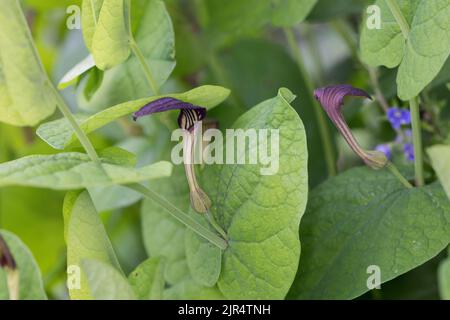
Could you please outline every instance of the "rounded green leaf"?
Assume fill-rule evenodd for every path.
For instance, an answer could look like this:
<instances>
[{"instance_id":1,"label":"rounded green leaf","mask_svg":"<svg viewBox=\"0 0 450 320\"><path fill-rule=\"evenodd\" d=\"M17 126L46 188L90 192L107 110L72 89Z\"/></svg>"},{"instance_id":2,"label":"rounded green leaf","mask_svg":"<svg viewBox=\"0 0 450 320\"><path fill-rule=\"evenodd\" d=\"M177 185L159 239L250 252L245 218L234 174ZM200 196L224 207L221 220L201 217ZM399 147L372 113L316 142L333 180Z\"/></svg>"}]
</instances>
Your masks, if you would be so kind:
<instances>
[{"instance_id":1,"label":"rounded green leaf","mask_svg":"<svg viewBox=\"0 0 450 320\"><path fill-rule=\"evenodd\" d=\"M26 21L21 9L20 1L16 0L10 0L2 2L2 9L0 12L0 121L13 125L20 126L31 126L35 125L52 114L57 106L57 99L37 53Z\"/></svg>"},{"instance_id":2,"label":"rounded green leaf","mask_svg":"<svg viewBox=\"0 0 450 320\"><path fill-rule=\"evenodd\" d=\"M303 246L298 275L289 295L290 298L305 299L354 299L369 290L370 277L379 273L381 283L388 281L420 265L434 257L448 245L450 240L450 203L441 187L435 184L420 188L406 189L388 170L376 171L365 168L356 168L347 171L327 181L312 191L309 201L308 208L300 228L300 236Z\"/></svg>"},{"instance_id":3,"label":"rounded green leaf","mask_svg":"<svg viewBox=\"0 0 450 320\"><path fill-rule=\"evenodd\" d=\"M273 175L262 175L260 169L268 165L235 164L207 167L203 178L205 191L209 194L213 203L211 211L228 236L228 247L222 255L222 268L218 284L219 288L227 299L283 299L288 291L294 278L300 255L300 244L298 232L300 220L306 205L308 190L307 160L308 156L305 131L301 120L290 104L296 97L287 89L280 89L276 97L263 102L253 108L238 119L233 126L234 129L268 129L279 130L279 151L274 145L272 151L278 157L278 170L274 170ZM246 155L241 152L256 152L257 144L247 142L245 150L235 151L237 159Z\"/></svg>"}]
</instances>

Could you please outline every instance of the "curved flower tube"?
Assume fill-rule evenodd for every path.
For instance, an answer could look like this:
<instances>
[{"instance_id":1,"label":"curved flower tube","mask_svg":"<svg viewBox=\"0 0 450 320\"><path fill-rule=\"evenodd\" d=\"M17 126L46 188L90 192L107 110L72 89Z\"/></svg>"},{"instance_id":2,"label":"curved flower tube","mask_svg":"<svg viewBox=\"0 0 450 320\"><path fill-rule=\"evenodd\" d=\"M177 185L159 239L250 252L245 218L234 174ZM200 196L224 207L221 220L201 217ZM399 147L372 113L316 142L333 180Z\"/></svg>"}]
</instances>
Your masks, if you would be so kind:
<instances>
[{"instance_id":1,"label":"curved flower tube","mask_svg":"<svg viewBox=\"0 0 450 320\"><path fill-rule=\"evenodd\" d=\"M187 179L190 191L190 199L192 208L199 213L206 213L211 206L211 201L206 193L201 188L196 179L194 161L195 139L195 129L197 125L201 125L200 121L204 119L206 115L206 109L174 98L167 97L152 101L133 114L133 119L136 120L141 117L157 113L173 110L181 110L178 119L178 126L186 131L183 137L183 160Z\"/></svg>"},{"instance_id":2,"label":"curved flower tube","mask_svg":"<svg viewBox=\"0 0 450 320\"><path fill-rule=\"evenodd\" d=\"M374 169L380 169L386 166L388 162L388 160L384 153L375 150L371 151L364 150L358 143L347 124L342 114L342 108L344 104L344 98L347 96L353 96L364 97L372 99L370 95L363 90L347 85L336 85L316 89L314 92L314 96L321 104L327 114L336 127L354 152L363 160L365 164Z\"/></svg>"}]
</instances>

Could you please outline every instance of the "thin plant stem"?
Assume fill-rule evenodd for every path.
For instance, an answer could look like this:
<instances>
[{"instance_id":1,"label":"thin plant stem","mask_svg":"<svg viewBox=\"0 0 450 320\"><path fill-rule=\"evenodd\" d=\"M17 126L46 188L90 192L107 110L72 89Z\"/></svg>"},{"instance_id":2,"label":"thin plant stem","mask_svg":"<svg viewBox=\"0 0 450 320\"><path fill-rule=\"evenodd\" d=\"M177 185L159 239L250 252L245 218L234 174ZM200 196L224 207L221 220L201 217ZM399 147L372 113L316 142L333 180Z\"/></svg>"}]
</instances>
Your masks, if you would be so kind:
<instances>
[{"instance_id":1,"label":"thin plant stem","mask_svg":"<svg viewBox=\"0 0 450 320\"><path fill-rule=\"evenodd\" d=\"M67 120L71 126L75 133L75 134L88 155L93 162L100 164L100 160L91 142L85 133L81 128L73 116L69 108L62 97L52 84L49 82L48 84L53 91L58 101L57 106L60 111Z\"/></svg>"},{"instance_id":2,"label":"thin plant stem","mask_svg":"<svg viewBox=\"0 0 450 320\"><path fill-rule=\"evenodd\" d=\"M424 185L423 163L422 144L420 114L418 99L418 97L414 97L409 101L410 105L411 119L413 140L414 152L415 180L417 186L421 186ZM407 22L398 5L395 1L391 0L385 0L388 6L395 19L401 30L405 40L409 37L410 28Z\"/></svg>"},{"instance_id":3,"label":"thin plant stem","mask_svg":"<svg viewBox=\"0 0 450 320\"><path fill-rule=\"evenodd\" d=\"M222 250L225 250L228 246L227 241L222 238L218 235L202 225L196 221L188 215L172 204L166 199L150 189L145 187L140 184L128 184L127 187L140 193L158 204L164 208L168 213L187 227Z\"/></svg>"},{"instance_id":4,"label":"thin plant stem","mask_svg":"<svg viewBox=\"0 0 450 320\"><path fill-rule=\"evenodd\" d=\"M336 175L336 164L332 140L326 121L326 118L323 111L318 103L314 98L312 94L314 90L313 84L305 68L300 50L292 29L290 28L283 28L284 32L288 42L288 44L297 63L300 73L301 73L307 87L308 92L307 96L313 106L317 121L321 138L329 176L333 176Z\"/></svg>"},{"instance_id":5,"label":"thin plant stem","mask_svg":"<svg viewBox=\"0 0 450 320\"><path fill-rule=\"evenodd\" d=\"M405 39L409 37L410 28L407 21L401 11L396 1L392 0L386 0L386 2L397 23L398 24Z\"/></svg>"},{"instance_id":6,"label":"thin plant stem","mask_svg":"<svg viewBox=\"0 0 450 320\"><path fill-rule=\"evenodd\" d=\"M369 66L366 66L367 70L368 70L371 82L373 88L378 102L382 108L385 113L387 113L389 108L389 105L381 90L378 79L378 74L377 69Z\"/></svg>"},{"instance_id":7,"label":"thin plant stem","mask_svg":"<svg viewBox=\"0 0 450 320\"><path fill-rule=\"evenodd\" d=\"M209 222L220 235L226 240L228 240L228 237L226 233L223 229L216 221L213 216L210 212L211 211L207 210L205 216L206 214L206 217Z\"/></svg>"},{"instance_id":8,"label":"thin plant stem","mask_svg":"<svg viewBox=\"0 0 450 320\"><path fill-rule=\"evenodd\" d=\"M151 69L146 60L134 37L132 30L131 19L131 0L127 0L125 8L126 12L127 24L127 29L129 40L129 44L132 51L138 60L142 68L147 81L154 95L158 95L160 94L158 86L152 74Z\"/></svg>"},{"instance_id":9,"label":"thin plant stem","mask_svg":"<svg viewBox=\"0 0 450 320\"><path fill-rule=\"evenodd\" d=\"M159 95L159 91L158 86L156 82L153 77L151 70L142 52L134 39L130 39L130 47L133 52L133 53L138 59L141 65L147 81L152 90L154 94L155 95Z\"/></svg>"},{"instance_id":10,"label":"thin plant stem","mask_svg":"<svg viewBox=\"0 0 450 320\"><path fill-rule=\"evenodd\" d=\"M413 187L405 177L404 177L393 163L389 161L386 166L387 169L402 183L405 187L410 189L413 188Z\"/></svg>"},{"instance_id":11,"label":"thin plant stem","mask_svg":"<svg viewBox=\"0 0 450 320\"><path fill-rule=\"evenodd\" d=\"M418 99L414 98L410 100L411 123L412 125L412 134L414 150L415 180L417 186L423 186L424 184L423 162L422 145L421 129L420 118L420 113Z\"/></svg>"},{"instance_id":12,"label":"thin plant stem","mask_svg":"<svg viewBox=\"0 0 450 320\"><path fill-rule=\"evenodd\" d=\"M354 34L348 24L343 21L339 20L334 20L331 24L335 30L341 37L346 44L353 58L364 68L368 71L370 80L377 100L379 104L382 108L384 112L387 112L389 108L387 101L382 92L381 88L379 84L378 75L378 69L367 65L361 61L358 51L357 42Z\"/></svg>"}]
</instances>

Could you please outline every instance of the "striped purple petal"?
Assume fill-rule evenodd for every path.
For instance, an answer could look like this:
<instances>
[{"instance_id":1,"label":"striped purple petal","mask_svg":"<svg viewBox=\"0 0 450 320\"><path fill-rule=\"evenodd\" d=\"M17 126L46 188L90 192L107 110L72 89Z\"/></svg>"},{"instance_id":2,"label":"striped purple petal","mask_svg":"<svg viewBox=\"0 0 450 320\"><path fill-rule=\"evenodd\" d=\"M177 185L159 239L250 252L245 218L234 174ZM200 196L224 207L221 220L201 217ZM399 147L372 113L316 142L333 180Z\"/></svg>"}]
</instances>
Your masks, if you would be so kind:
<instances>
[{"instance_id":1,"label":"striped purple petal","mask_svg":"<svg viewBox=\"0 0 450 320\"><path fill-rule=\"evenodd\" d=\"M342 114L342 108L345 96L352 96L365 97L371 99L370 95L363 90L347 85L335 85L316 89L314 92L314 96L320 103L331 120L342 135L348 144L357 155L369 166L375 169L379 169L383 167L387 164L388 160L384 153L379 151L367 151L361 148L347 124Z\"/></svg>"},{"instance_id":2,"label":"striped purple petal","mask_svg":"<svg viewBox=\"0 0 450 320\"><path fill-rule=\"evenodd\" d=\"M156 113L158 113L173 110L180 110L180 114L178 118L178 123L180 127L187 130L191 130L195 124L195 123L204 119L206 115L206 109L202 107L198 106L173 98L168 97L158 99L147 104L133 114L133 119L136 121L138 118Z\"/></svg>"}]
</instances>

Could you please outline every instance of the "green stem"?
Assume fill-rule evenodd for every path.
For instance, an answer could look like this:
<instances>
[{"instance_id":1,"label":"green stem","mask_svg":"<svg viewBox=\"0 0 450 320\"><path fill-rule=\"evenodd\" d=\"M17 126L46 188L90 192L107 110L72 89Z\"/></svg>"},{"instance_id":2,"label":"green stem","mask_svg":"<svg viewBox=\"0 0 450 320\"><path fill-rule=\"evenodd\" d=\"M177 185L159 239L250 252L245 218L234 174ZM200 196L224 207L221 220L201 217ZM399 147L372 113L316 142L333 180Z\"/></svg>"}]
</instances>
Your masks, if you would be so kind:
<instances>
[{"instance_id":1,"label":"green stem","mask_svg":"<svg viewBox=\"0 0 450 320\"><path fill-rule=\"evenodd\" d=\"M81 128L73 116L69 108L59 93L51 83L47 83L53 91L58 101L57 106L60 111L63 115L68 121L75 133L75 134L88 155L93 162L100 164L100 160L93 146L85 133Z\"/></svg>"},{"instance_id":2,"label":"green stem","mask_svg":"<svg viewBox=\"0 0 450 320\"><path fill-rule=\"evenodd\" d=\"M158 204L166 210L170 214L179 221L187 227L195 232L199 235L218 247L222 250L225 250L229 244L223 239L216 234L200 224L164 198L159 195L153 191L147 188L140 184L128 184L127 187L140 193Z\"/></svg>"},{"instance_id":3,"label":"green stem","mask_svg":"<svg viewBox=\"0 0 450 320\"><path fill-rule=\"evenodd\" d=\"M208 209L206 212L206 217L209 222L220 235L226 240L228 240L228 237L226 233L223 229L216 221Z\"/></svg>"},{"instance_id":4,"label":"green stem","mask_svg":"<svg viewBox=\"0 0 450 320\"><path fill-rule=\"evenodd\" d=\"M156 82L153 77L152 73L148 64L142 52L134 39L130 39L130 46L133 53L138 59L141 65L145 75L146 79L154 94L155 95L160 95L159 90Z\"/></svg>"},{"instance_id":5,"label":"green stem","mask_svg":"<svg viewBox=\"0 0 450 320\"><path fill-rule=\"evenodd\" d=\"M418 99L418 97L414 97L414 98L410 100L410 107L412 128L413 138L414 152L415 174L415 181L417 186L421 186L424 185L423 165L422 142L421 134L420 113ZM385 0L389 8L401 30L405 40L409 37L410 28L407 22L398 5L395 1L391 0Z\"/></svg>"},{"instance_id":6,"label":"green stem","mask_svg":"<svg viewBox=\"0 0 450 320\"><path fill-rule=\"evenodd\" d=\"M388 162L386 167L403 185L407 188L413 188L413 187L409 182L400 172L397 168L392 162Z\"/></svg>"},{"instance_id":7,"label":"green stem","mask_svg":"<svg viewBox=\"0 0 450 320\"><path fill-rule=\"evenodd\" d=\"M325 158L329 175L332 176L336 175L336 171L335 158L331 136L326 122L326 118L323 111L318 103L314 98L312 94L314 90L313 84L308 74L307 73L303 62L301 53L293 32L291 28L283 28L286 37L291 51L294 56L298 66L300 72L305 82L308 92L307 96L314 108L313 108L315 113L318 124L320 134L324 151Z\"/></svg>"},{"instance_id":8,"label":"green stem","mask_svg":"<svg viewBox=\"0 0 450 320\"><path fill-rule=\"evenodd\" d=\"M125 13L127 21L127 29L129 40L129 44L131 49L133 53L137 58L142 68L145 75L147 81L154 95L158 95L160 94L158 86L154 78L150 68L146 60L133 35L132 29L131 18L131 0L127 0L125 4L125 8L126 12Z\"/></svg>"},{"instance_id":9,"label":"green stem","mask_svg":"<svg viewBox=\"0 0 450 320\"><path fill-rule=\"evenodd\" d=\"M410 29L409 25L401 11L396 1L394 0L386 0L386 2L397 23L399 26L405 39L408 39Z\"/></svg>"},{"instance_id":10,"label":"green stem","mask_svg":"<svg viewBox=\"0 0 450 320\"><path fill-rule=\"evenodd\" d=\"M412 133L414 149L414 156L415 174L416 176L415 181L417 186L423 186L424 184L423 164L422 143L421 130L420 117L420 113L419 106L417 98L410 99L411 125L412 123Z\"/></svg>"},{"instance_id":11,"label":"green stem","mask_svg":"<svg viewBox=\"0 0 450 320\"><path fill-rule=\"evenodd\" d=\"M372 86L374 90L376 98L379 104L382 108L385 113L387 113L389 108L389 105L387 101L382 92L378 79L378 70L375 68L368 66L366 66L367 71L368 70Z\"/></svg>"}]
</instances>

